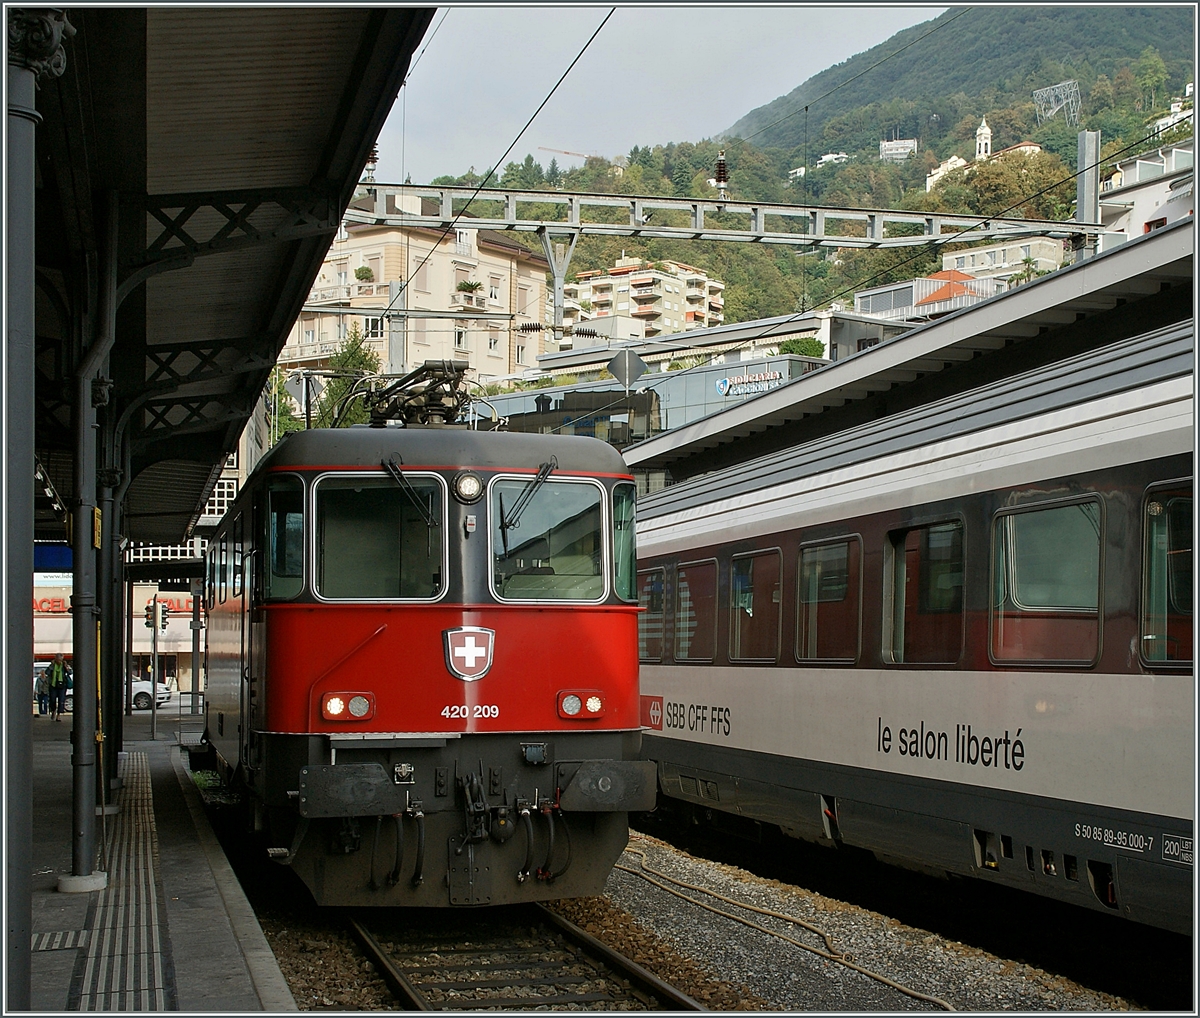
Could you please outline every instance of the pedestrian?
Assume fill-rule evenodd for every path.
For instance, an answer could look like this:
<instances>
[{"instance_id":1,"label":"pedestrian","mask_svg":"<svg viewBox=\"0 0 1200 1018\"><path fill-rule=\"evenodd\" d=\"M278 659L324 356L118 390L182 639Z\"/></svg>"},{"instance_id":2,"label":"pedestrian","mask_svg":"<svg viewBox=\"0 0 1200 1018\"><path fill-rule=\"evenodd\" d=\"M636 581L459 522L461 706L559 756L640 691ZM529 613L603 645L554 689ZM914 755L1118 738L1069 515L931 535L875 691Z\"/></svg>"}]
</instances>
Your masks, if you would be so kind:
<instances>
[{"instance_id":1,"label":"pedestrian","mask_svg":"<svg viewBox=\"0 0 1200 1018\"><path fill-rule=\"evenodd\" d=\"M51 720L61 723L61 715L65 710L66 691L72 686L72 671L69 665L65 661L62 653L58 653L46 671L48 680Z\"/></svg>"},{"instance_id":2,"label":"pedestrian","mask_svg":"<svg viewBox=\"0 0 1200 1018\"><path fill-rule=\"evenodd\" d=\"M47 715L49 711L49 684L47 674L48 666L38 672L35 684L35 691L38 708L38 715L43 716Z\"/></svg>"}]
</instances>

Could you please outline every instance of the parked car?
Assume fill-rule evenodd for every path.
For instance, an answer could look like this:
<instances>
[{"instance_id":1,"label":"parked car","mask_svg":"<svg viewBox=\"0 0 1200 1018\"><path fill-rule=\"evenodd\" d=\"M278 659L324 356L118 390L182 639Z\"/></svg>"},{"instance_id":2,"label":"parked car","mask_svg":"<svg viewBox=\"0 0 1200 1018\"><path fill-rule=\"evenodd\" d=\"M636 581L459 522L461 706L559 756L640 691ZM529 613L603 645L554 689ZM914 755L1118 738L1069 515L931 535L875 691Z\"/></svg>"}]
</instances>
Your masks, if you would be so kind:
<instances>
[{"instance_id":1,"label":"parked car","mask_svg":"<svg viewBox=\"0 0 1200 1018\"><path fill-rule=\"evenodd\" d=\"M151 708L151 684L149 680L141 679L135 679L132 683L132 701L134 709L141 710L147 710ZM157 701L160 708L171 700L172 693L168 684L161 680L157 685ZM70 693L68 693L68 704L70 700Z\"/></svg>"}]
</instances>

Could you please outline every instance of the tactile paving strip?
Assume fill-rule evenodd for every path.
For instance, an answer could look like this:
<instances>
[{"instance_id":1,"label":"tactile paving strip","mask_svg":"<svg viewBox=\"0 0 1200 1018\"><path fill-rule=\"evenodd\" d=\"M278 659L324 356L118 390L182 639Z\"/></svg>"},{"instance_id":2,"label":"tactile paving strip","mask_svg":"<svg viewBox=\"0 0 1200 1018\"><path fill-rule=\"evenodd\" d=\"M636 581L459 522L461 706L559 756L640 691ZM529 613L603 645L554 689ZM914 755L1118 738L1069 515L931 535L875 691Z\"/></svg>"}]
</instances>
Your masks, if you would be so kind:
<instances>
[{"instance_id":1,"label":"tactile paving strip","mask_svg":"<svg viewBox=\"0 0 1200 1018\"><path fill-rule=\"evenodd\" d=\"M107 887L96 894L86 935L87 952L78 981L79 994L71 993L70 1009L88 1011L177 1010L177 1001L165 917L160 917L157 871L158 852L149 764L145 752L129 752L123 762L120 810L115 819L109 847L110 870Z\"/></svg>"}]
</instances>

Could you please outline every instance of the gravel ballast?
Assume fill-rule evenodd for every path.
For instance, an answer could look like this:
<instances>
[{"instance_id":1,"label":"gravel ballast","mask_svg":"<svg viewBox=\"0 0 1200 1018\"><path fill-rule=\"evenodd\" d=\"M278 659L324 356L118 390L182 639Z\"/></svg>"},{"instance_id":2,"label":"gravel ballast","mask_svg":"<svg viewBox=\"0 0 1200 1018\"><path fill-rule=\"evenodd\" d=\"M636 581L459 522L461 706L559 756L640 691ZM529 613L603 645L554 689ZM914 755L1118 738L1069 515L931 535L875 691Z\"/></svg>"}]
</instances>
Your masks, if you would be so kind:
<instances>
[{"instance_id":1,"label":"gravel ballast","mask_svg":"<svg viewBox=\"0 0 1200 1018\"><path fill-rule=\"evenodd\" d=\"M895 920L800 888L759 877L734 867L695 858L651 837L633 832L621 865L638 870L644 852L646 864L660 873L738 901L800 919L827 934L835 950L859 965L960 1010L1075 1010L1080 1011L1129 1010L1126 1001L1087 989L1066 979L903 925ZM881 1011L942 1009L937 1003L915 998L838 963L690 903L618 867L608 878L605 900L630 915L642 930L654 934L680 955L735 986L741 987L773 1009ZM682 893L822 951L828 951L823 938L786 921L746 911L680 887Z\"/></svg>"}]
</instances>

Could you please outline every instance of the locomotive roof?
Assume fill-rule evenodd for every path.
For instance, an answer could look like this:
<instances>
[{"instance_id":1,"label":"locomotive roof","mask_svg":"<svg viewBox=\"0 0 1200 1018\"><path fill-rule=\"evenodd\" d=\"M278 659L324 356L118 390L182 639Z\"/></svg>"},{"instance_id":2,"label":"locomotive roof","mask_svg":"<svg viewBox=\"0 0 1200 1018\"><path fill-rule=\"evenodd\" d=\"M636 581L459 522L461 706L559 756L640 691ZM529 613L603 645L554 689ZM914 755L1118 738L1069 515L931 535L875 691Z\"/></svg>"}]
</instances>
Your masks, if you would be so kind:
<instances>
[{"instance_id":1,"label":"locomotive roof","mask_svg":"<svg viewBox=\"0 0 1200 1018\"><path fill-rule=\"evenodd\" d=\"M1193 373L1193 323L1187 322L1154 331L876 421L676 484L639 499L638 518L643 521L831 470L1027 418L1050 411Z\"/></svg>"},{"instance_id":2,"label":"locomotive roof","mask_svg":"<svg viewBox=\"0 0 1200 1018\"><path fill-rule=\"evenodd\" d=\"M348 428L298 431L285 436L260 462L256 471L284 467L354 467L379 468L381 461L398 454L406 467L535 469L554 456L562 472L628 475L629 470L619 452L607 443L588 437L471 430L457 427L395 427L377 428L357 426Z\"/></svg>"}]
</instances>

